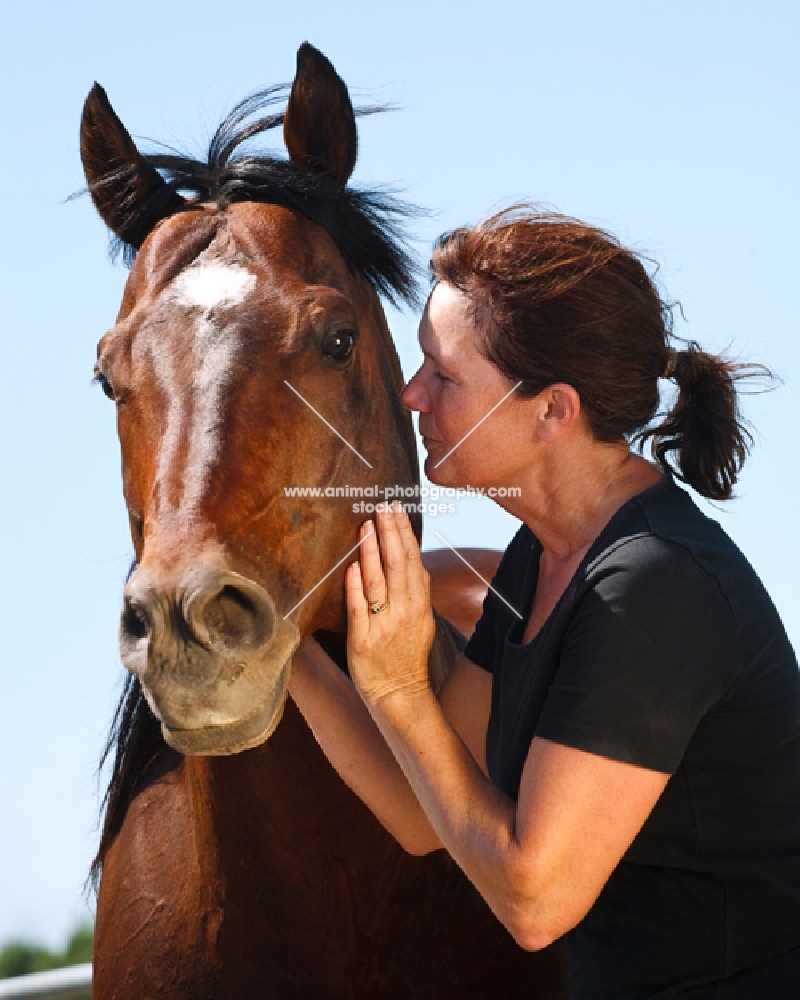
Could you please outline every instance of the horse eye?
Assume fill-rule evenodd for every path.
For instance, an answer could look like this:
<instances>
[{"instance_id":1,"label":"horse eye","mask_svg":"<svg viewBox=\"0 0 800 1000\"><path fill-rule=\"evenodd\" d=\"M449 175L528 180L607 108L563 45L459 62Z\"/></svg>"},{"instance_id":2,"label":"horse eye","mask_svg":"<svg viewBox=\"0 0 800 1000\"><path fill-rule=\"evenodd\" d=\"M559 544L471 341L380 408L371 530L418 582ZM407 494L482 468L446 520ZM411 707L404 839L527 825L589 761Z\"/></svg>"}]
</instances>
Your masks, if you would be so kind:
<instances>
[{"instance_id":1,"label":"horse eye","mask_svg":"<svg viewBox=\"0 0 800 1000\"><path fill-rule=\"evenodd\" d=\"M338 363L346 362L351 357L355 341L355 331L348 329L339 329L326 334L322 342L322 351L324 356Z\"/></svg>"}]
</instances>

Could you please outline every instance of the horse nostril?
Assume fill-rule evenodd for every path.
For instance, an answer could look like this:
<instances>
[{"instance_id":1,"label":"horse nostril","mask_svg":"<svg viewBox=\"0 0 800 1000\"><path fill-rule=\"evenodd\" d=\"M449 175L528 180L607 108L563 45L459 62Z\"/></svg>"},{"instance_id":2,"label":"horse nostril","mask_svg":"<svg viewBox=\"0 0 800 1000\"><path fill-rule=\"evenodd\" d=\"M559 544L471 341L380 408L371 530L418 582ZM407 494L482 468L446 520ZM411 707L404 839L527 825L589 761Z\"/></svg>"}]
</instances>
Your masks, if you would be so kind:
<instances>
[{"instance_id":1,"label":"horse nostril","mask_svg":"<svg viewBox=\"0 0 800 1000\"><path fill-rule=\"evenodd\" d=\"M129 598L125 598L121 620L121 632L124 637L134 642L145 638L149 635L151 625L149 616L143 606Z\"/></svg>"},{"instance_id":2,"label":"horse nostril","mask_svg":"<svg viewBox=\"0 0 800 1000\"><path fill-rule=\"evenodd\" d=\"M207 606L205 612L206 623L210 631L227 644L238 645L250 635L254 620L258 615L258 611L253 601L239 589L227 584Z\"/></svg>"},{"instance_id":3,"label":"horse nostril","mask_svg":"<svg viewBox=\"0 0 800 1000\"><path fill-rule=\"evenodd\" d=\"M233 651L258 646L267 639L272 626L272 617L267 602L260 600L256 589L252 593L244 587L233 583L227 583L212 597L204 601L193 603L188 610L190 623L193 618L202 628L192 630L204 633L212 643ZM199 616L199 623L195 616Z\"/></svg>"}]
</instances>

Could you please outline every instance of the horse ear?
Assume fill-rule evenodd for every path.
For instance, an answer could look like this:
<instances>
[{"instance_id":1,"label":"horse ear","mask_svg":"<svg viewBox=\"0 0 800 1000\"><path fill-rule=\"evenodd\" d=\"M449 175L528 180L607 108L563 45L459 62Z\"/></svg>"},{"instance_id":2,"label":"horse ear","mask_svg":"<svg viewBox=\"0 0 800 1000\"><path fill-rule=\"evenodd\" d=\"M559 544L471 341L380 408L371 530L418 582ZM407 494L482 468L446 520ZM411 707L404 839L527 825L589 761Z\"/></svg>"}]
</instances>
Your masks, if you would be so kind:
<instances>
[{"instance_id":1,"label":"horse ear","mask_svg":"<svg viewBox=\"0 0 800 1000\"><path fill-rule=\"evenodd\" d=\"M284 119L284 140L292 161L316 171L327 174L344 186L353 172L357 156L357 132L354 112L346 86L326 57L305 41L297 52L297 69Z\"/></svg>"},{"instance_id":2,"label":"horse ear","mask_svg":"<svg viewBox=\"0 0 800 1000\"><path fill-rule=\"evenodd\" d=\"M80 130L80 154L90 194L99 215L120 240L138 250L156 223L184 206L186 200L168 186L156 169L145 161L114 111L103 88L95 83L84 104Z\"/></svg>"}]
</instances>

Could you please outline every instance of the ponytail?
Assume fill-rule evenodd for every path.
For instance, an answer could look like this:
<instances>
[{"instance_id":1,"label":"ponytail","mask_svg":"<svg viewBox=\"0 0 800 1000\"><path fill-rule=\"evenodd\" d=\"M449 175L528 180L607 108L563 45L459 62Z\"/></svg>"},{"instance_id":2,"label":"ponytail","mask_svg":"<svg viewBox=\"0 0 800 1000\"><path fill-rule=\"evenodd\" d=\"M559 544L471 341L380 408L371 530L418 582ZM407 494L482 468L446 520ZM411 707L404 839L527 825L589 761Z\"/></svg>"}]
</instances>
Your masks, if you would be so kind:
<instances>
[{"instance_id":1,"label":"ponytail","mask_svg":"<svg viewBox=\"0 0 800 1000\"><path fill-rule=\"evenodd\" d=\"M702 496L714 500L730 500L740 471L753 443L753 437L741 415L736 383L747 378L765 378L772 381L772 374L761 365L743 364L703 351L696 342L689 342L683 351L670 350L664 377L673 379L678 387L677 401L663 423L642 432L637 439L642 442L651 439L652 452L659 465L667 472L672 473Z\"/></svg>"}]
</instances>

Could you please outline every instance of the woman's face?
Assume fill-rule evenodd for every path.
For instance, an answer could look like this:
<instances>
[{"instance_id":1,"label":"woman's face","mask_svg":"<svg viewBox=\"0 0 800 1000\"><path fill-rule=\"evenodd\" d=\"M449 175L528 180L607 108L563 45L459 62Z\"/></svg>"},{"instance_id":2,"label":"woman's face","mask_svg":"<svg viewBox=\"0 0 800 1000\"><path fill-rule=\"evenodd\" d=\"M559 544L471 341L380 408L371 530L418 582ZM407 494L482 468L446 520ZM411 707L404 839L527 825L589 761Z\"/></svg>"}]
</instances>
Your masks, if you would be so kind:
<instances>
[{"instance_id":1,"label":"woman's face","mask_svg":"<svg viewBox=\"0 0 800 1000\"><path fill-rule=\"evenodd\" d=\"M514 396L514 384L504 377L479 349L480 339L468 298L452 285L440 281L433 290L420 322L419 340L424 356L423 364L405 387L401 398L406 407L419 412L419 428L427 453L424 471L431 482L445 486L466 486L517 485L507 479L523 464L529 448L531 435L525 412L527 402Z\"/></svg>"}]
</instances>

